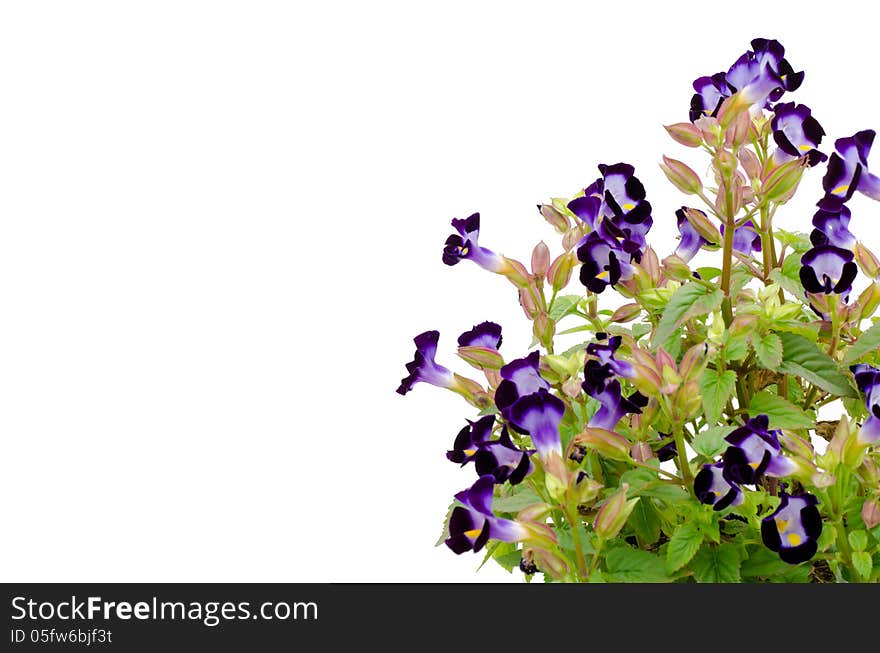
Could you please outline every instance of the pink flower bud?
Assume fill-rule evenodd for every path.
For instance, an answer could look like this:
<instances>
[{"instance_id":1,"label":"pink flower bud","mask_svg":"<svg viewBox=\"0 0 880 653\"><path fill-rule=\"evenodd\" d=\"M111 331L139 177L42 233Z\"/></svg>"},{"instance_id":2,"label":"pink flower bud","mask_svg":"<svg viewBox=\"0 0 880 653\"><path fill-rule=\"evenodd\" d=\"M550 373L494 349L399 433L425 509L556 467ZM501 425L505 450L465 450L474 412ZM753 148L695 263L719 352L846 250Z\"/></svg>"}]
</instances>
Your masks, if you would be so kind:
<instances>
[{"instance_id":1,"label":"pink flower bud","mask_svg":"<svg viewBox=\"0 0 880 653\"><path fill-rule=\"evenodd\" d=\"M717 119L713 117L704 116L696 120L694 124L700 131L705 142L710 146L716 146L721 143L722 131L721 127Z\"/></svg>"},{"instance_id":2,"label":"pink flower bud","mask_svg":"<svg viewBox=\"0 0 880 653\"><path fill-rule=\"evenodd\" d=\"M546 277L550 263L550 254L549 249L545 243L542 241L537 244L533 250L531 259L532 273L537 277Z\"/></svg>"},{"instance_id":3,"label":"pink flower bud","mask_svg":"<svg viewBox=\"0 0 880 653\"><path fill-rule=\"evenodd\" d=\"M538 210L544 218L558 233L563 234L567 232L570 227L570 222L568 217L556 209L553 205L542 204L538 206Z\"/></svg>"},{"instance_id":4,"label":"pink flower bud","mask_svg":"<svg viewBox=\"0 0 880 653\"><path fill-rule=\"evenodd\" d=\"M577 245L586 235L585 230L588 228L576 225L566 233L563 237L562 243L565 250L569 251L575 248Z\"/></svg>"},{"instance_id":5,"label":"pink flower bud","mask_svg":"<svg viewBox=\"0 0 880 653\"><path fill-rule=\"evenodd\" d=\"M695 148L701 145L703 141L703 135L699 128L694 124L687 122L682 122L664 126L669 135L677 142L685 146Z\"/></svg>"},{"instance_id":6,"label":"pink flower bud","mask_svg":"<svg viewBox=\"0 0 880 653\"><path fill-rule=\"evenodd\" d=\"M622 436L612 431L600 428L592 427L586 427L584 431L575 437L575 442L582 445L595 450L601 455L607 458L614 460L625 461L629 460L629 455L630 443Z\"/></svg>"},{"instance_id":7,"label":"pink flower bud","mask_svg":"<svg viewBox=\"0 0 880 653\"><path fill-rule=\"evenodd\" d=\"M686 262L675 254L671 254L663 259L662 264L662 268L667 277L680 281L688 281L691 277L691 271Z\"/></svg>"},{"instance_id":8,"label":"pink flower bud","mask_svg":"<svg viewBox=\"0 0 880 653\"><path fill-rule=\"evenodd\" d=\"M685 207L684 210L685 217L701 237L709 243L716 245L722 243L722 237L718 228L714 223L704 212Z\"/></svg>"},{"instance_id":9,"label":"pink flower bud","mask_svg":"<svg viewBox=\"0 0 880 653\"><path fill-rule=\"evenodd\" d=\"M458 355L469 364L478 369L482 370L486 369L497 370L501 368L504 364L504 359L497 350L480 346L463 346L458 348Z\"/></svg>"},{"instance_id":10,"label":"pink flower bud","mask_svg":"<svg viewBox=\"0 0 880 653\"><path fill-rule=\"evenodd\" d=\"M555 259L551 264L547 272L547 278L553 290L558 291L564 288L569 282L571 278L573 270L577 262L577 257L573 252L567 251Z\"/></svg>"},{"instance_id":11,"label":"pink flower bud","mask_svg":"<svg viewBox=\"0 0 880 653\"><path fill-rule=\"evenodd\" d=\"M635 442L630 449L630 455L634 461L645 463L654 456L651 446L645 442Z\"/></svg>"},{"instance_id":12,"label":"pink flower bud","mask_svg":"<svg viewBox=\"0 0 880 653\"><path fill-rule=\"evenodd\" d=\"M661 275L659 261L656 253L651 246L647 246L644 251L640 265L640 266L649 276L653 284L654 288L660 283Z\"/></svg>"},{"instance_id":13,"label":"pink flower bud","mask_svg":"<svg viewBox=\"0 0 880 653\"><path fill-rule=\"evenodd\" d=\"M702 190L702 183L699 177L692 169L682 162L663 155L663 162L660 166L666 176L675 187L687 194L699 194Z\"/></svg>"},{"instance_id":14,"label":"pink flower bud","mask_svg":"<svg viewBox=\"0 0 880 653\"><path fill-rule=\"evenodd\" d=\"M537 315L538 310L534 299L531 293L527 287L519 289L519 301L528 319L531 320Z\"/></svg>"},{"instance_id":15,"label":"pink flower bud","mask_svg":"<svg viewBox=\"0 0 880 653\"><path fill-rule=\"evenodd\" d=\"M864 290L860 296L856 304L859 308L859 318L862 320L870 318L874 313L880 304L880 284L874 282Z\"/></svg>"},{"instance_id":16,"label":"pink flower bud","mask_svg":"<svg viewBox=\"0 0 880 653\"><path fill-rule=\"evenodd\" d=\"M732 153L726 150L720 150L717 154L713 162L715 169L725 176L729 177L733 175L738 166L738 161Z\"/></svg>"},{"instance_id":17,"label":"pink flower bud","mask_svg":"<svg viewBox=\"0 0 880 653\"><path fill-rule=\"evenodd\" d=\"M806 164L806 157L787 162L777 167L772 167L765 171L761 187L761 194L768 200L779 203L783 203L792 197L796 190L802 177Z\"/></svg>"},{"instance_id":18,"label":"pink flower bud","mask_svg":"<svg viewBox=\"0 0 880 653\"><path fill-rule=\"evenodd\" d=\"M739 114L725 131L725 142L728 147L736 148L743 144L748 138L752 122L750 114L747 111Z\"/></svg>"},{"instance_id":19,"label":"pink flower bud","mask_svg":"<svg viewBox=\"0 0 880 653\"><path fill-rule=\"evenodd\" d=\"M638 497L627 501L626 494L629 487L627 483L623 483L618 491L614 494L600 507L593 524L594 530L601 539L609 539L614 537L619 533L638 501Z\"/></svg>"},{"instance_id":20,"label":"pink flower bud","mask_svg":"<svg viewBox=\"0 0 880 653\"><path fill-rule=\"evenodd\" d=\"M617 323L625 323L634 320L641 314L642 310L641 306L637 303L628 303L619 307L613 314L610 321Z\"/></svg>"},{"instance_id":21,"label":"pink flower bud","mask_svg":"<svg viewBox=\"0 0 880 653\"><path fill-rule=\"evenodd\" d=\"M855 261L866 276L873 279L877 279L880 274L880 262L876 256L861 242L857 242L854 250L855 254Z\"/></svg>"},{"instance_id":22,"label":"pink flower bud","mask_svg":"<svg viewBox=\"0 0 880 653\"><path fill-rule=\"evenodd\" d=\"M738 151L738 158L740 163L748 176L750 180L758 179L761 175L761 164L756 154L749 149L742 146Z\"/></svg>"},{"instance_id":23,"label":"pink flower bud","mask_svg":"<svg viewBox=\"0 0 880 653\"><path fill-rule=\"evenodd\" d=\"M523 264L516 260L505 257L502 257L505 263L502 273L515 285L521 288L527 286L530 282L531 276Z\"/></svg>"},{"instance_id":24,"label":"pink flower bud","mask_svg":"<svg viewBox=\"0 0 880 653\"><path fill-rule=\"evenodd\" d=\"M546 312L541 311L536 316L533 323L533 334L546 349L549 349L552 344L553 337L555 334L555 322L548 316Z\"/></svg>"},{"instance_id":25,"label":"pink flower bud","mask_svg":"<svg viewBox=\"0 0 880 653\"><path fill-rule=\"evenodd\" d=\"M708 347L706 343L699 343L689 348L684 355L679 366L679 371L684 380L698 379L707 365L707 357Z\"/></svg>"},{"instance_id":26,"label":"pink flower bud","mask_svg":"<svg viewBox=\"0 0 880 653\"><path fill-rule=\"evenodd\" d=\"M861 515L866 527L870 530L876 527L880 522L880 504L876 498L865 500L862 507Z\"/></svg>"}]
</instances>

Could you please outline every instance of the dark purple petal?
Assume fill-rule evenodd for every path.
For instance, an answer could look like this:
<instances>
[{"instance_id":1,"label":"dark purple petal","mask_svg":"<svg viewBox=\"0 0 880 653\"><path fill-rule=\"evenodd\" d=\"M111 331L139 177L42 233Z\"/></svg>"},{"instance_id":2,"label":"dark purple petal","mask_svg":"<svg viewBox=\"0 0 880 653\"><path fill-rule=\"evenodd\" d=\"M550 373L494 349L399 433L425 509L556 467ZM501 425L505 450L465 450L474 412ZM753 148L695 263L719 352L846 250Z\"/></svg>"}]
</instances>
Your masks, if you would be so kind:
<instances>
[{"instance_id":1,"label":"dark purple petal","mask_svg":"<svg viewBox=\"0 0 880 653\"><path fill-rule=\"evenodd\" d=\"M848 296L857 272L857 267L853 260L854 256L851 251L831 245L820 245L808 250L801 258L802 266L800 272L801 282L807 292L829 294L833 293Z\"/></svg>"},{"instance_id":2,"label":"dark purple petal","mask_svg":"<svg viewBox=\"0 0 880 653\"><path fill-rule=\"evenodd\" d=\"M744 500L741 489L735 484L728 481L723 474L723 463L710 464L704 465L694 480L694 493L700 502L709 505L713 505L713 510L720 511L732 505L740 505Z\"/></svg>"},{"instance_id":3,"label":"dark purple petal","mask_svg":"<svg viewBox=\"0 0 880 653\"><path fill-rule=\"evenodd\" d=\"M781 150L790 157L808 156L808 165L814 165L824 160L828 157L817 150L825 133L818 121L811 115L811 111L806 105L798 105L791 102L778 104L774 108L774 116L771 123L774 139Z\"/></svg>"},{"instance_id":4,"label":"dark purple petal","mask_svg":"<svg viewBox=\"0 0 880 653\"><path fill-rule=\"evenodd\" d=\"M822 519L817 507L818 501L815 496L807 493L790 496L783 490L780 494L780 504L772 514L762 520L761 530L763 543L771 550L779 553L781 559L790 564L797 564L813 558L817 549L817 540L822 531Z\"/></svg>"},{"instance_id":5,"label":"dark purple petal","mask_svg":"<svg viewBox=\"0 0 880 653\"><path fill-rule=\"evenodd\" d=\"M511 361L500 369L500 375L503 379L496 390L495 395L495 403L505 419L509 419L508 414L509 408L519 397L534 393L541 389L550 389L550 384L539 374L540 352L535 350L525 357Z\"/></svg>"},{"instance_id":6,"label":"dark purple petal","mask_svg":"<svg viewBox=\"0 0 880 653\"><path fill-rule=\"evenodd\" d=\"M601 364L608 365L612 372L617 375L624 378L633 378L635 375L635 371L632 365L627 362L617 360L614 355L622 342L622 338L618 336L607 337L605 333L597 333L596 335L598 342L594 342L587 345L586 352L588 355L596 357Z\"/></svg>"},{"instance_id":7,"label":"dark purple petal","mask_svg":"<svg viewBox=\"0 0 880 653\"><path fill-rule=\"evenodd\" d=\"M812 222L815 228L811 235L811 242L815 245L823 245L828 244L845 249L852 249L856 243L856 238L848 229L851 216L850 210L844 203L838 203L835 210L821 208L822 202L820 202L820 209L814 215ZM833 205L833 202L825 202L825 205Z\"/></svg>"},{"instance_id":8,"label":"dark purple petal","mask_svg":"<svg viewBox=\"0 0 880 653\"><path fill-rule=\"evenodd\" d=\"M439 331L433 330L422 333L414 338L416 349L413 361L405 365L410 375L403 378L397 392L404 395L411 391L415 384L419 382L425 382L440 387L449 388L454 386L455 382L452 372L434 361L439 337Z\"/></svg>"},{"instance_id":9,"label":"dark purple petal","mask_svg":"<svg viewBox=\"0 0 880 653\"><path fill-rule=\"evenodd\" d=\"M452 225L457 233L449 236L445 243L442 258L444 263L451 266L457 264L460 260L467 259L492 272L499 272L504 266L503 259L490 250L479 245L480 214L475 213L464 219L452 219Z\"/></svg>"},{"instance_id":10,"label":"dark purple petal","mask_svg":"<svg viewBox=\"0 0 880 653\"><path fill-rule=\"evenodd\" d=\"M462 334L458 339L459 346L478 346L496 350L500 347L502 340L502 327L494 322L486 321L474 326L471 330Z\"/></svg>"},{"instance_id":11,"label":"dark purple petal","mask_svg":"<svg viewBox=\"0 0 880 653\"><path fill-rule=\"evenodd\" d=\"M760 415L748 420L745 425L734 430L725 439L731 446L723 453L723 472L728 481L738 484L752 484L758 482L763 475L779 477L791 474L795 468L792 462L783 455L778 439L779 431L768 429L769 421L767 415Z\"/></svg>"},{"instance_id":12,"label":"dark purple petal","mask_svg":"<svg viewBox=\"0 0 880 653\"><path fill-rule=\"evenodd\" d=\"M545 459L552 453L562 454L561 441L559 431L559 424L565 412L565 403L557 397L551 394L546 390L542 389L537 392L519 398L510 408L510 421L518 431L529 434L540 458Z\"/></svg>"},{"instance_id":13,"label":"dark purple petal","mask_svg":"<svg viewBox=\"0 0 880 653\"><path fill-rule=\"evenodd\" d=\"M571 212L588 225L591 229L595 229L600 212L602 201L599 197L588 195L573 199L568 203L567 207Z\"/></svg>"},{"instance_id":14,"label":"dark purple petal","mask_svg":"<svg viewBox=\"0 0 880 653\"><path fill-rule=\"evenodd\" d=\"M680 235L680 241L678 246L675 251L676 255L686 262L689 262L699 251L704 244L709 244L697 231L686 216L687 207L683 207L675 212L677 224ZM705 213L696 209L689 209L702 213L705 217Z\"/></svg>"},{"instance_id":15,"label":"dark purple petal","mask_svg":"<svg viewBox=\"0 0 880 653\"><path fill-rule=\"evenodd\" d=\"M495 421L495 415L487 415L474 422L468 420L468 425L459 432L454 442L453 449L447 452L446 456L451 461L463 465L473 460L479 449L489 441Z\"/></svg>"}]
</instances>

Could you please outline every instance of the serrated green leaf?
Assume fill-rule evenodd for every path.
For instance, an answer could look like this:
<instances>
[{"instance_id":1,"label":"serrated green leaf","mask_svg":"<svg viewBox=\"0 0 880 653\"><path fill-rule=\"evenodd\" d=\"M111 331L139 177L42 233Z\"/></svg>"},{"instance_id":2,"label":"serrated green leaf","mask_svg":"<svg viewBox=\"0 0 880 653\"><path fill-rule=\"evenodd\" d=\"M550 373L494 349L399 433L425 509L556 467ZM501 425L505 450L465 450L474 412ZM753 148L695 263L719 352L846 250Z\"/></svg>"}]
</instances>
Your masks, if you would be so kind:
<instances>
[{"instance_id":1,"label":"serrated green leaf","mask_svg":"<svg viewBox=\"0 0 880 653\"><path fill-rule=\"evenodd\" d=\"M574 552L575 548L574 538L570 529L564 529L557 532L558 544L559 547ZM577 531L579 536L583 554L593 554L595 550L590 540L590 538L583 525L580 525Z\"/></svg>"},{"instance_id":2,"label":"serrated green leaf","mask_svg":"<svg viewBox=\"0 0 880 653\"><path fill-rule=\"evenodd\" d=\"M766 391L760 391L753 396L749 405L749 414L753 416L763 414L768 416L771 428L778 429L782 428L789 429L812 428L816 421L801 409L782 397Z\"/></svg>"},{"instance_id":3,"label":"serrated green leaf","mask_svg":"<svg viewBox=\"0 0 880 653\"><path fill-rule=\"evenodd\" d=\"M638 549L633 549L627 546L619 546L610 550L605 559L607 571L604 575L606 580L612 582L636 582L653 583L666 582L670 580L665 571L664 561L657 555Z\"/></svg>"},{"instance_id":4,"label":"serrated green leaf","mask_svg":"<svg viewBox=\"0 0 880 653\"><path fill-rule=\"evenodd\" d=\"M461 504L457 501L453 501L449 506L445 517L443 523L441 535L435 544L435 546L441 546L449 536L449 522L452 513L455 507Z\"/></svg>"},{"instance_id":5,"label":"serrated green leaf","mask_svg":"<svg viewBox=\"0 0 880 653\"><path fill-rule=\"evenodd\" d=\"M801 299L804 295L804 290L799 278L793 278L786 274L780 268L776 268L771 271L769 276L771 280L797 299Z\"/></svg>"},{"instance_id":6,"label":"serrated green leaf","mask_svg":"<svg viewBox=\"0 0 880 653\"><path fill-rule=\"evenodd\" d=\"M480 410L478 414L479 416L483 416L491 414L496 414L499 412L496 405L493 403Z\"/></svg>"},{"instance_id":7,"label":"serrated green leaf","mask_svg":"<svg viewBox=\"0 0 880 653\"><path fill-rule=\"evenodd\" d=\"M661 319L654 333L653 340L654 344L661 344L666 342L686 319L709 313L719 308L723 299L723 294L720 289L711 290L702 284L690 282L683 285L676 289L663 311Z\"/></svg>"},{"instance_id":8,"label":"serrated green leaf","mask_svg":"<svg viewBox=\"0 0 880 653\"><path fill-rule=\"evenodd\" d=\"M493 553L494 560L503 568L509 572L512 573L514 569L518 568L522 557L520 550L514 550L503 554Z\"/></svg>"},{"instance_id":9,"label":"serrated green leaf","mask_svg":"<svg viewBox=\"0 0 880 653\"><path fill-rule=\"evenodd\" d=\"M859 396L848 378L841 372L840 368L834 360L814 344L805 338L791 333L779 333L783 346L783 362L778 371L784 373L802 377L811 383L834 395L842 397L854 397Z\"/></svg>"},{"instance_id":10,"label":"serrated green leaf","mask_svg":"<svg viewBox=\"0 0 880 653\"><path fill-rule=\"evenodd\" d=\"M663 482L656 482L640 489L636 492L629 494L650 497L662 500L667 503L676 503L687 499L689 495L686 490L679 486L671 483Z\"/></svg>"},{"instance_id":11,"label":"serrated green leaf","mask_svg":"<svg viewBox=\"0 0 880 653\"><path fill-rule=\"evenodd\" d=\"M628 519L628 522L633 528L641 546L648 546L653 544L658 541L661 532L660 519L657 513L656 509L651 501L643 499L636 504Z\"/></svg>"},{"instance_id":12,"label":"serrated green leaf","mask_svg":"<svg viewBox=\"0 0 880 653\"><path fill-rule=\"evenodd\" d=\"M785 573L790 569L790 565L781 560L777 553L771 551L765 547L761 546L753 552L748 554L747 558L742 562L741 569L741 573L744 578L768 578Z\"/></svg>"},{"instance_id":13,"label":"serrated green leaf","mask_svg":"<svg viewBox=\"0 0 880 653\"><path fill-rule=\"evenodd\" d=\"M772 333L768 333L761 337L754 337L752 340L752 346L760 365L766 369L776 371L782 363L782 357L783 353L782 342L778 335Z\"/></svg>"},{"instance_id":14,"label":"serrated green leaf","mask_svg":"<svg viewBox=\"0 0 880 653\"><path fill-rule=\"evenodd\" d=\"M728 434L734 430L735 426L714 426L697 434L692 441L691 446L696 452L708 458L713 458L723 452L727 448L728 444L724 439Z\"/></svg>"},{"instance_id":15,"label":"serrated green leaf","mask_svg":"<svg viewBox=\"0 0 880 653\"><path fill-rule=\"evenodd\" d=\"M692 559L690 566L697 581L703 583L737 583L741 581L739 548L729 543L724 543L717 546L703 546Z\"/></svg>"},{"instance_id":16,"label":"serrated green leaf","mask_svg":"<svg viewBox=\"0 0 880 653\"><path fill-rule=\"evenodd\" d=\"M869 579L873 568L873 563L870 554L864 551L852 552L852 563L857 572L865 579Z\"/></svg>"},{"instance_id":17,"label":"serrated green leaf","mask_svg":"<svg viewBox=\"0 0 880 653\"><path fill-rule=\"evenodd\" d=\"M743 360L746 356L748 352L748 340L746 335L730 336L726 334L725 341L725 358L726 362Z\"/></svg>"},{"instance_id":18,"label":"serrated green leaf","mask_svg":"<svg viewBox=\"0 0 880 653\"><path fill-rule=\"evenodd\" d=\"M677 527L671 537L666 550L666 573L672 573L688 563L694 556L699 549L703 541L703 533L691 522L685 522Z\"/></svg>"},{"instance_id":19,"label":"serrated green leaf","mask_svg":"<svg viewBox=\"0 0 880 653\"><path fill-rule=\"evenodd\" d=\"M696 272L705 280L711 280L721 275L723 271L719 268L706 266L707 267L703 267L697 268Z\"/></svg>"},{"instance_id":20,"label":"serrated green leaf","mask_svg":"<svg viewBox=\"0 0 880 653\"><path fill-rule=\"evenodd\" d=\"M856 342L849 346L843 357L842 362L847 365L854 363L867 353L876 352L880 347L880 323L877 323L861 334L856 341Z\"/></svg>"},{"instance_id":21,"label":"serrated green leaf","mask_svg":"<svg viewBox=\"0 0 880 653\"><path fill-rule=\"evenodd\" d=\"M848 533L848 540L851 546L854 551L863 551L867 548L868 538L867 533L863 530L856 530Z\"/></svg>"},{"instance_id":22,"label":"serrated green leaf","mask_svg":"<svg viewBox=\"0 0 880 653\"><path fill-rule=\"evenodd\" d=\"M511 496L494 498L492 504L493 512L503 512L514 513L541 501L540 497L531 489L525 487Z\"/></svg>"},{"instance_id":23,"label":"serrated green leaf","mask_svg":"<svg viewBox=\"0 0 880 653\"><path fill-rule=\"evenodd\" d=\"M575 312L581 299L583 299L583 295L562 295L556 297L552 308L547 315L555 322L568 315Z\"/></svg>"},{"instance_id":24,"label":"serrated green leaf","mask_svg":"<svg viewBox=\"0 0 880 653\"><path fill-rule=\"evenodd\" d=\"M789 246L797 253L802 254L813 247L808 234L801 232L791 232L777 228L773 231L775 236L778 241Z\"/></svg>"},{"instance_id":25,"label":"serrated green leaf","mask_svg":"<svg viewBox=\"0 0 880 653\"><path fill-rule=\"evenodd\" d=\"M703 406L708 423L717 423L728 400L732 397L735 390L736 374L731 369L723 372L707 368L703 373L699 381Z\"/></svg>"}]
</instances>

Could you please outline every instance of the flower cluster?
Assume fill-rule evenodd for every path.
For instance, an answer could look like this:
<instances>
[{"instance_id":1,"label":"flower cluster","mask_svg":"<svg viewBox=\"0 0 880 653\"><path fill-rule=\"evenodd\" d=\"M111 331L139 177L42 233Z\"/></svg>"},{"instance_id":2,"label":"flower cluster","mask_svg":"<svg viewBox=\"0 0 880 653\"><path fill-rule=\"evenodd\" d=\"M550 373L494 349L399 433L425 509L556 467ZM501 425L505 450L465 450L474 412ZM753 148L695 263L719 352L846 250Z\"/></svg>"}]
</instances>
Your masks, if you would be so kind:
<instances>
[{"instance_id":1,"label":"flower cluster","mask_svg":"<svg viewBox=\"0 0 880 653\"><path fill-rule=\"evenodd\" d=\"M471 486L457 493L441 539L456 554L482 551L506 568L554 582L632 581L665 582L880 580L880 342L880 261L850 230L850 200L856 191L880 201L880 179L867 169L874 132L867 129L834 141L834 152L822 152L826 131L807 105L782 96L801 88L805 73L794 71L780 42L759 37L726 71L696 79L688 120L665 127L676 143L709 154L710 180L705 181L687 164L663 155L660 167L671 183L698 206L677 203L662 218L676 224L680 238L663 259L647 240L657 213L631 163L599 164L600 176L572 196L538 204L539 213L560 236L562 251L554 258L544 241L534 245L529 266L480 245L480 213L452 221L453 232L443 246L442 261L451 267L465 258L513 283L533 338L517 358L504 360L501 325L485 320L459 336L457 355L482 375L479 379L458 374L436 361L440 333L428 330L415 338L416 351L397 392L406 394L422 381L462 396L473 409L446 452L448 461L477 471ZM809 235L775 227L774 218L811 174L822 190ZM721 257L717 267L691 267L701 250ZM820 419L819 411L842 405L847 412L835 420ZM579 282L573 294L564 294L577 267ZM615 292L624 302L599 308ZM857 281L868 285L852 302Z\"/></svg>"}]
</instances>

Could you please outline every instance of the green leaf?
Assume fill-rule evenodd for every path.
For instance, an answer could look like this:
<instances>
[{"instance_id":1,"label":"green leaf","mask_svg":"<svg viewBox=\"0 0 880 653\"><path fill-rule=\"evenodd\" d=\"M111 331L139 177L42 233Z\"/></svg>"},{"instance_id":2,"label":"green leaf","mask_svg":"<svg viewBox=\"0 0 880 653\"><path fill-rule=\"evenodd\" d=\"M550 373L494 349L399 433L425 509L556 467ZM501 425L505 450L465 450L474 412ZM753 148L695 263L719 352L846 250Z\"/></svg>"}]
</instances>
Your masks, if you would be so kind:
<instances>
[{"instance_id":1,"label":"green leaf","mask_svg":"<svg viewBox=\"0 0 880 653\"><path fill-rule=\"evenodd\" d=\"M731 336L725 333L725 361L734 361L743 360L746 356L748 352L748 341L746 335Z\"/></svg>"},{"instance_id":2,"label":"green leaf","mask_svg":"<svg viewBox=\"0 0 880 653\"><path fill-rule=\"evenodd\" d=\"M677 527L669 541L666 558L666 573L673 573L691 560L699 549L703 540L703 533L691 522L685 522Z\"/></svg>"},{"instance_id":3,"label":"green leaf","mask_svg":"<svg viewBox=\"0 0 880 653\"><path fill-rule=\"evenodd\" d=\"M797 429L804 428L812 428L816 421L801 409L782 397L766 391L760 391L752 397L749 407L749 414L753 416L760 414L768 415L771 428Z\"/></svg>"},{"instance_id":4,"label":"green leaf","mask_svg":"<svg viewBox=\"0 0 880 653\"><path fill-rule=\"evenodd\" d=\"M796 253L801 254L812 248L812 244L807 233L799 232L791 232L776 228L774 232L775 237L778 241L791 247Z\"/></svg>"},{"instance_id":5,"label":"green leaf","mask_svg":"<svg viewBox=\"0 0 880 653\"><path fill-rule=\"evenodd\" d=\"M581 299L583 299L583 295L562 295L556 297L552 308L547 315L555 322L568 315L575 312Z\"/></svg>"},{"instance_id":6,"label":"green leaf","mask_svg":"<svg viewBox=\"0 0 880 653\"><path fill-rule=\"evenodd\" d=\"M584 350L587 346L593 342L591 339L590 341L586 341L573 346L563 352L560 356L565 357L569 357L577 352Z\"/></svg>"},{"instance_id":7,"label":"green leaf","mask_svg":"<svg viewBox=\"0 0 880 653\"><path fill-rule=\"evenodd\" d=\"M558 546L563 549L566 549L572 552L576 551L574 539L570 527L557 532ZM584 526L580 525L577 530L579 537L583 553L588 554L596 553L590 539L589 535L586 531Z\"/></svg>"},{"instance_id":8,"label":"green leaf","mask_svg":"<svg viewBox=\"0 0 880 653\"><path fill-rule=\"evenodd\" d=\"M524 488L515 494L505 497L498 497L494 498L492 506L494 512L503 512L514 513L541 501L540 497L530 488Z\"/></svg>"},{"instance_id":9,"label":"green leaf","mask_svg":"<svg viewBox=\"0 0 880 653\"><path fill-rule=\"evenodd\" d=\"M519 567L522 556L521 552L517 549L512 551L503 553L497 552L493 553L493 557L496 562L507 571L512 573L514 569Z\"/></svg>"},{"instance_id":10,"label":"green leaf","mask_svg":"<svg viewBox=\"0 0 880 653\"><path fill-rule=\"evenodd\" d=\"M674 484L660 481L646 486L631 494L634 496L638 495L656 498L668 503L676 503L687 499L689 495L686 490L679 486Z\"/></svg>"},{"instance_id":11,"label":"green leaf","mask_svg":"<svg viewBox=\"0 0 880 653\"><path fill-rule=\"evenodd\" d=\"M715 546L703 546L694 557L690 566L697 581L703 583L737 583L741 581L739 549L735 545L726 543Z\"/></svg>"},{"instance_id":12,"label":"green leaf","mask_svg":"<svg viewBox=\"0 0 880 653\"><path fill-rule=\"evenodd\" d=\"M653 337L653 342L658 345L666 342L685 320L714 311L720 306L724 296L720 289L711 290L702 284L692 282L681 286L675 291L667 304Z\"/></svg>"},{"instance_id":13,"label":"green leaf","mask_svg":"<svg viewBox=\"0 0 880 653\"><path fill-rule=\"evenodd\" d=\"M880 323L877 323L861 334L857 340L845 352L842 362L847 365L854 363L865 354L877 351L880 347Z\"/></svg>"},{"instance_id":14,"label":"green leaf","mask_svg":"<svg viewBox=\"0 0 880 653\"><path fill-rule=\"evenodd\" d=\"M790 569L790 565L781 560L777 554L762 546L760 546L743 561L741 569L742 576L746 578L768 578L784 573Z\"/></svg>"},{"instance_id":15,"label":"green leaf","mask_svg":"<svg viewBox=\"0 0 880 653\"><path fill-rule=\"evenodd\" d=\"M863 551L867 548L868 538L867 533L863 530L856 530L848 533L848 540L851 546L854 551Z\"/></svg>"},{"instance_id":16,"label":"green leaf","mask_svg":"<svg viewBox=\"0 0 880 653\"><path fill-rule=\"evenodd\" d=\"M870 577L873 565L872 559L869 553L862 551L852 552L852 563L857 572L865 579L869 579Z\"/></svg>"},{"instance_id":17,"label":"green leaf","mask_svg":"<svg viewBox=\"0 0 880 653\"><path fill-rule=\"evenodd\" d=\"M496 405L493 403L488 406L480 410L478 414L479 416L483 416L491 414L496 414L499 412Z\"/></svg>"},{"instance_id":18,"label":"green leaf","mask_svg":"<svg viewBox=\"0 0 880 653\"><path fill-rule=\"evenodd\" d=\"M728 444L724 439L728 434L734 430L735 426L714 426L697 434L691 444L692 448L698 453L708 458L713 458L721 453L727 448Z\"/></svg>"},{"instance_id":19,"label":"green leaf","mask_svg":"<svg viewBox=\"0 0 880 653\"><path fill-rule=\"evenodd\" d=\"M752 346L760 365L766 369L776 371L782 363L782 357L783 353L782 342L778 335L772 333L768 333L762 337L756 337L752 339Z\"/></svg>"},{"instance_id":20,"label":"green leaf","mask_svg":"<svg viewBox=\"0 0 880 653\"><path fill-rule=\"evenodd\" d=\"M661 530L659 517L652 501L643 499L636 504L628 519L628 523L632 526L639 541L640 545L647 546L651 545L659 540Z\"/></svg>"},{"instance_id":21,"label":"green leaf","mask_svg":"<svg viewBox=\"0 0 880 653\"><path fill-rule=\"evenodd\" d=\"M736 374L732 370L720 371L706 368L700 379L700 387L703 405L708 423L717 423L721 416L722 412L728 401L732 396L735 390Z\"/></svg>"},{"instance_id":22,"label":"green leaf","mask_svg":"<svg viewBox=\"0 0 880 653\"><path fill-rule=\"evenodd\" d=\"M700 267L695 271L705 280L711 280L721 275L723 270L715 267Z\"/></svg>"},{"instance_id":23,"label":"green leaf","mask_svg":"<svg viewBox=\"0 0 880 653\"><path fill-rule=\"evenodd\" d=\"M461 504L456 500L450 504L443 522L441 535L435 544L435 546L441 546L449 536L449 521L455 507Z\"/></svg>"},{"instance_id":24,"label":"green leaf","mask_svg":"<svg viewBox=\"0 0 880 653\"><path fill-rule=\"evenodd\" d=\"M778 371L783 373L802 377L811 383L836 396L851 397L859 396L848 378L841 372L840 368L834 360L814 344L805 338L791 333L779 333L783 346L783 361Z\"/></svg>"},{"instance_id":25,"label":"green leaf","mask_svg":"<svg viewBox=\"0 0 880 653\"><path fill-rule=\"evenodd\" d=\"M640 582L651 583L666 582L670 580L665 571L664 561L657 555L638 549L633 549L625 545L613 548L608 553L605 560L607 571L604 578L611 582Z\"/></svg>"}]
</instances>

